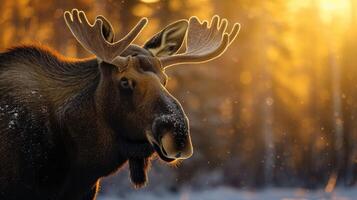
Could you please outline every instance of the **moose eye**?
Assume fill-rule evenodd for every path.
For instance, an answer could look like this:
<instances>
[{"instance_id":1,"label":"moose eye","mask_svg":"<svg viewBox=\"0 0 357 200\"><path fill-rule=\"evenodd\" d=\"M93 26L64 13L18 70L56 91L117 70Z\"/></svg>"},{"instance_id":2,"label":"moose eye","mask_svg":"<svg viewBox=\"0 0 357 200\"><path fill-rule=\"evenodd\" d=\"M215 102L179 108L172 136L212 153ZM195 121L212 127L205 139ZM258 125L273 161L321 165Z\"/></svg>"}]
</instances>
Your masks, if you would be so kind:
<instances>
[{"instance_id":1,"label":"moose eye","mask_svg":"<svg viewBox=\"0 0 357 200\"><path fill-rule=\"evenodd\" d=\"M130 84L128 79L124 77L124 79L123 77L120 81L120 87L124 89L129 89L130 88Z\"/></svg>"},{"instance_id":2,"label":"moose eye","mask_svg":"<svg viewBox=\"0 0 357 200\"><path fill-rule=\"evenodd\" d=\"M125 77L121 79L120 82L120 88L126 90L133 90L135 87L135 82L128 79L128 78Z\"/></svg>"}]
</instances>

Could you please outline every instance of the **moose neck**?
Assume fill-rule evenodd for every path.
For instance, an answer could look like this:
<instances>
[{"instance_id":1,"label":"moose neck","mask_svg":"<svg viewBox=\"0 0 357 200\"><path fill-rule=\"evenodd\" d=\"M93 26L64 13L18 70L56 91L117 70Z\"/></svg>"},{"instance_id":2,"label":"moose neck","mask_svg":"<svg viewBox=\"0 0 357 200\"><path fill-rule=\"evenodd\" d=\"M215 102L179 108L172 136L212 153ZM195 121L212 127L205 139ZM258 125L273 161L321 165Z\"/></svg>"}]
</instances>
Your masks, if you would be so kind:
<instances>
[{"instance_id":1,"label":"moose neck","mask_svg":"<svg viewBox=\"0 0 357 200\"><path fill-rule=\"evenodd\" d=\"M66 63L61 70L57 70L52 78L52 83L61 89L56 92L52 91L51 94L53 94L51 98L57 105L55 106L59 106L62 104L66 104L68 101L77 100L77 98L82 98L93 95L96 87L98 84L100 76L96 59L90 59L88 60L70 62Z\"/></svg>"},{"instance_id":2,"label":"moose neck","mask_svg":"<svg viewBox=\"0 0 357 200\"><path fill-rule=\"evenodd\" d=\"M0 54L0 65L4 67L0 67L0 78L6 77L12 79L11 84L6 88L17 92L13 95L24 96L32 96L36 95L47 102L51 102L51 107L56 111L70 103L72 103L78 99L93 96L95 89L99 82L100 76L97 60L95 58L85 59L70 59L65 57L46 47L34 45L14 47L5 52Z\"/></svg>"}]
</instances>

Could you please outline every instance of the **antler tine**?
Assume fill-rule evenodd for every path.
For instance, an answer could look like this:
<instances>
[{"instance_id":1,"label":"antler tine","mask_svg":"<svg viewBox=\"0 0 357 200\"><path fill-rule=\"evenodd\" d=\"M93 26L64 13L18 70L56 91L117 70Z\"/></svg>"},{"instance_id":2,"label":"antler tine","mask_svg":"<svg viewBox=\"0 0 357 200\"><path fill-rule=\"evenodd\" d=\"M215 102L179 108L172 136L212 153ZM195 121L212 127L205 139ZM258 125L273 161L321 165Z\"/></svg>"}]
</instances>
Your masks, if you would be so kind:
<instances>
[{"instance_id":1,"label":"antler tine","mask_svg":"<svg viewBox=\"0 0 357 200\"><path fill-rule=\"evenodd\" d=\"M240 26L237 22L233 27L229 34L225 32L228 24L228 21L225 19L220 20L219 16L215 15L212 19L210 25L205 21L201 23L197 17L191 17L189 21L189 26L187 35L186 40L186 52L182 54L159 58L164 68L175 65L186 63L195 63L206 62L210 60L214 59L220 56L234 40L238 34Z\"/></svg>"},{"instance_id":2,"label":"antler tine","mask_svg":"<svg viewBox=\"0 0 357 200\"><path fill-rule=\"evenodd\" d=\"M67 11L63 14L67 25L71 31L74 36L80 44L90 52L94 54L98 57L103 60L109 60L104 53L104 37L102 40L101 31L101 25L102 21L97 19L93 25L89 24L89 23L84 13L77 10L78 9L73 9L72 12ZM100 46L102 48L97 48Z\"/></svg>"},{"instance_id":3,"label":"antler tine","mask_svg":"<svg viewBox=\"0 0 357 200\"><path fill-rule=\"evenodd\" d=\"M235 23L229 35L229 45L233 44L232 43L236 38L240 30L240 25L239 23Z\"/></svg>"},{"instance_id":4,"label":"antler tine","mask_svg":"<svg viewBox=\"0 0 357 200\"><path fill-rule=\"evenodd\" d=\"M103 19L108 23L110 23L102 16L97 17L93 25L89 23L85 14L83 11L78 11L77 9L73 9L72 12L67 11L63 14L67 25L75 37L81 44L84 47L90 52L97 56L100 59L106 62L120 65L126 63L127 59L119 56L135 39L141 31L145 26L148 20L146 18L142 18L138 23L125 37L118 41L114 43L110 43L106 41L103 35L102 31Z\"/></svg>"},{"instance_id":5,"label":"antler tine","mask_svg":"<svg viewBox=\"0 0 357 200\"><path fill-rule=\"evenodd\" d=\"M141 18L140 20L134 28L122 39L121 40L114 43L113 44L114 47L119 48L119 49L127 46L131 44L137 37L146 25L148 23L148 19L144 17L145 18ZM122 53L121 51L120 53Z\"/></svg>"}]
</instances>

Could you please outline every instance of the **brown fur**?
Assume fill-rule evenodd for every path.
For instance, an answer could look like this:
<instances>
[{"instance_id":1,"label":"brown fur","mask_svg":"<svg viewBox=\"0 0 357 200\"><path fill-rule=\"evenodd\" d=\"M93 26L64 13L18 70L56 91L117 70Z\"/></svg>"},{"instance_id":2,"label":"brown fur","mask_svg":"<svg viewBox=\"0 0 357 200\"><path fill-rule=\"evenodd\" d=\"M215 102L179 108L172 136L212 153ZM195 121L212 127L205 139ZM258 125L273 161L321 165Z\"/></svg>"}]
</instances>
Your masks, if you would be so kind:
<instances>
[{"instance_id":1,"label":"brown fur","mask_svg":"<svg viewBox=\"0 0 357 200\"><path fill-rule=\"evenodd\" d=\"M113 102L117 86L107 86L114 83L104 76L112 76L114 67L107 64L99 67L96 59L74 60L64 59L46 48L34 46L25 46L11 49L4 53L0 54L0 105L3 112L0 118L0 199L75 199L80 198L87 193L95 195L97 182L99 178L114 172L130 158L135 158L133 162L141 163L140 159L144 159L146 163L153 152L151 145L135 130L127 137L121 127L111 127L113 118L119 121L123 114L113 112L113 116L107 115L108 110L113 110L119 102ZM156 87L167 80L159 80L165 75L158 76L149 74L143 77L145 83L139 87L153 86L156 80ZM139 105L140 116L147 117L149 111L143 102L133 102ZM146 119L138 120L138 114L126 111L129 115L125 118L133 118L125 122L135 121L139 123ZM124 75L136 78L142 76L137 70L132 68ZM138 180L138 184L142 185L146 182L146 178L139 180L147 172L139 170L139 176L131 175ZM153 98L154 89L144 93L143 101L148 101ZM143 125L129 124L128 128ZM146 169L148 165L144 164L141 169ZM116 75L110 78L120 78ZM13 119L15 114L17 119Z\"/></svg>"},{"instance_id":2,"label":"brown fur","mask_svg":"<svg viewBox=\"0 0 357 200\"><path fill-rule=\"evenodd\" d=\"M23 46L10 49L0 54L0 200L27 199L46 200L50 199L67 200L94 200L98 190L100 178L114 172L128 161L131 180L137 188L147 183L147 174L150 164L150 158L155 151L163 161L172 162L179 158L186 158L192 154L192 147L189 134L188 121L180 104L165 88L167 78L157 57L155 49L164 47L159 55L171 55L179 49L185 36L185 31L181 31L173 37L161 37L166 34L157 34L142 47L130 45L120 56L131 56L129 64L125 71L121 71L118 66L99 61L95 58L83 59L68 59L45 47L35 46ZM186 30L187 22L179 20L161 31L170 34L178 30ZM168 155L161 143L164 134L172 134L172 140L164 142L170 151ZM109 42L113 33L111 27L102 26L104 35Z\"/></svg>"}]
</instances>

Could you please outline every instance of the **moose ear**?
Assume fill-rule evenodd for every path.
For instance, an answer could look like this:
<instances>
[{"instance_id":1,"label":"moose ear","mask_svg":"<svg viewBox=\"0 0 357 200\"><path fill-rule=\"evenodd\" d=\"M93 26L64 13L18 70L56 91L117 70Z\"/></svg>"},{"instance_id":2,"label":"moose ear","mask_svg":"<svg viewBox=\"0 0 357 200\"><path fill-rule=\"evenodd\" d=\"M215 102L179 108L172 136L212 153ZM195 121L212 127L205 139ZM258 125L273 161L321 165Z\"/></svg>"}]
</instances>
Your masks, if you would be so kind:
<instances>
[{"instance_id":1,"label":"moose ear","mask_svg":"<svg viewBox=\"0 0 357 200\"><path fill-rule=\"evenodd\" d=\"M96 17L98 18L96 19L100 19L103 23L102 24L102 33L104 37L108 42L113 43L114 41L114 33L113 28L109 21L103 16L100 15Z\"/></svg>"},{"instance_id":2,"label":"moose ear","mask_svg":"<svg viewBox=\"0 0 357 200\"><path fill-rule=\"evenodd\" d=\"M145 43L144 48L151 52L153 55L158 57L167 56L171 55L177 52L180 48L181 47L186 35L188 25L188 21L186 20L179 20L169 25L158 33L156 34L149 40Z\"/></svg>"}]
</instances>

